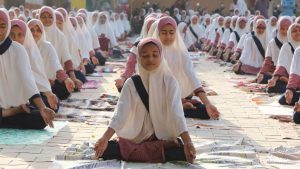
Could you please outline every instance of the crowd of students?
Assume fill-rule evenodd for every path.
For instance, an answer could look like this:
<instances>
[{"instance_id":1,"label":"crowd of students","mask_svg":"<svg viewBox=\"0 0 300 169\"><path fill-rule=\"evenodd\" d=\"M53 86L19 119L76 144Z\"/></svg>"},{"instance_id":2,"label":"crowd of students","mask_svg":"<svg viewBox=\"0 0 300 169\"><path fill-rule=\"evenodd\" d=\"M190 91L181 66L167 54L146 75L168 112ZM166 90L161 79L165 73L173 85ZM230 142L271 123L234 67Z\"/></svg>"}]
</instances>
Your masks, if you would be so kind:
<instances>
[{"instance_id":1,"label":"crowd of students","mask_svg":"<svg viewBox=\"0 0 300 169\"><path fill-rule=\"evenodd\" d=\"M217 14L192 15L188 16L179 14L179 10L175 8L173 18L166 13L148 13L145 17L142 30L130 51L125 69L119 78L115 80L115 84L120 93L120 97L113 118L106 131L95 144L96 158L111 159L120 159L128 161L149 162L162 162L176 160L181 160L193 163L196 152L186 126L185 118L218 119L220 115L218 110L207 97L201 81L197 76L189 55L189 51L205 51L223 61L233 63L233 71L238 74L252 74L257 75L256 82L268 84L268 92L284 94L280 100L280 104L295 105L294 121L300 124L300 106L298 102L300 94L299 90L300 86L300 49L296 47L300 46L300 19L285 16L278 19L275 17L265 18L257 12L252 16L248 10L243 14L236 10L234 16L228 16L224 17ZM119 48L118 43L126 39L131 29L126 14L122 13L98 12L89 12L84 9L68 12L62 8L55 9L46 6L31 12L23 9L13 8L8 11L0 8L0 94L0 127L31 129L41 129L48 125L53 128L54 113L59 110L59 100L67 99L74 92L79 92L83 84L87 81L85 75L93 72L96 65L104 65L113 48ZM118 135L118 140L110 140L114 134Z\"/></svg>"},{"instance_id":2,"label":"crowd of students","mask_svg":"<svg viewBox=\"0 0 300 169\"><path fill-rule=\"evenodd\" d=\"M111 49L115 47L118 48L118 41L125 40L131 30L129 22L125 13L89 12L85 9L67 12L64 8L60 8L54 9L45 5L39 9L31 11L22 7L13 7L9 10L2 8L0 10L1 34L1 54L0 103L1 110L0 121L0 128L44 129L47 125L53 128L53 121L55 113L59 108L59 100L64 100L70 97L73 92L79 92L83 84L87 81L86 74L93 73L96 65L104 65Z\"/></svg>"}]
</instances>

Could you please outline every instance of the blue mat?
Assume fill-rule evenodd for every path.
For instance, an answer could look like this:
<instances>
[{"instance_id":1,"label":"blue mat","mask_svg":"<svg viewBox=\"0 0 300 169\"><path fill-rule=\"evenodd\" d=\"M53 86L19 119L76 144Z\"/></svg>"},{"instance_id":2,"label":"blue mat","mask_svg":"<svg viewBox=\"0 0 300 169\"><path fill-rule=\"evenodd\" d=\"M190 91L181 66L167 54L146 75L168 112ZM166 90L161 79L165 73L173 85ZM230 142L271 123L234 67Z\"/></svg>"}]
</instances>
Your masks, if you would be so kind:
<instances>
[{"instance_id":1,"label":"blue mat","mask_svg":"<svg viewBox=\"0 0 300 169\"><path fill-rule=\"evenodd\" d=\"M45 129L41 130L32 130L12 129L0 129L0 144L6 144L10 145L19 144L40 144L50 139L55 135L57 134L57 132L66 126L68 122L60 121L55 121L54 124L55 128L46 127Z\"/></svg>"}]
</instances>

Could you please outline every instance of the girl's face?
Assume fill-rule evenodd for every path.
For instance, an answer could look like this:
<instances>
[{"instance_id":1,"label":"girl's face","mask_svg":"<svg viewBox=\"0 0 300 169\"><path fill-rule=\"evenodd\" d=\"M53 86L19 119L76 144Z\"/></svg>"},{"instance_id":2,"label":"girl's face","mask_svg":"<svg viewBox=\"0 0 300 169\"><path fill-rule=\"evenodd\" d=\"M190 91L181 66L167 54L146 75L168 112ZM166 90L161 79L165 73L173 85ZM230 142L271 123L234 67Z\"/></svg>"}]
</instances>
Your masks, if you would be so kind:
<instances>
[{"instance_id":1,"label":"girl's face","mask_svg":"<svg viewBox=\"0 0 300 169\"><path fill-rule=\"evenodd\" d=\"M15 15L14 12L9 12L9 14L10 20L14 19Z\"/></svg>"},{"instance_id":2,"label":"girl's face","mask_svg":"<svg viewBox=\"0 0 300 169\"><path fill-rule=\"evenodd\" d=\"M42 32L38 25L36 25L30 29L34 39L35 39L36 42L39 41L42 35Z\"/></svg>"},{"instance_id":3,"label":"girl's face","mask_svg":"<svg viewBox=\"0 0 300 169\"><path fill-rule=\"evenodd\" d=\"M230 20L226 22L225 25L226 28L230 28L230 24L231 24Z\"/></svg>"},{"instance_id":4,"label":"girl's face","mask_svg":"<svg viewBox=\"0 0 300 169\"><path fill-rule=\"evenodd\" d=\"M100 22L101 24L105 24L106 23L106 19L107 19L105 15L101 15L100 18Z\"/></svg>"},{"instance_id":5,"label":"girl's face","mask_svg":"<svg viewBox=\"0 0 300 169\"><path fill-rule=\"evenodd\" d=\"M192 25L193 23L194 25L198 23L198 18L197 17L193 17L192 21Z\"/></svg>"},{"instance_id":6,"label":"girl's face","mask_svg":"<svg viewBox=\"0 0 300 169\"><path fill-rule=\"evenodd\" d=\"M244 29L246 25L246 22L243 20L239 22L239 25L240 29Z\"/></svg>"},{"instance_id":7,"label":"girl's face","mask_svg":"<svg viewBox=\"0 0 300 169\"><path fill-rule=\"evenodd\" d=\"M5 39L5 37L7 33L8 29L8 27L5 21L1 19L0 20L0 41L6 40Z\"/></svg>"},{"instance_id":8,"label":"girl's face","mask_svg":"<svg viewBox=\"0 0 300 169\"><path fill-rule=\"evenodd\" d=\"M232 23L233 28L237 27L236 26L236 20L233 20Z\"/></svg>"},{"instance_id":9,"label":"girl's face","mask_svg":"<svg viewBox=\"0 0 300 169\"><path fill-rule=\"evenodd\" d=\"M54 21L53 17L50 13L46 12L45 12L41 14L40 19L44 26L47 27L51 26L52 25Z\"/></svg>"},{"instance_id":10,"label":"girl's face","mask_svg":"<svg viewBox=\"0 0 300 169\"><path fill-rule=\"evenodd\" d=\"M25 36L21 30L20 27L16 26L14 26L11 28L10 37L13 41L20 42L18 43L23 44L25 39Z\"/></svg>"},{"instance_id":11,"label":"girl's face","mask_svg":"<svg viewBox=\"0 0 300 169\"><path fill-rule=\"evenodd\" d=\"M297 26L291 31L291 35L293 39L294 40L298 42L300 42L300 27L298 26Z\"/></svg>"},{"instance_id":12,"label":"girl's face","mask_svg":"<svg viewBox=\"0 0 300 169\"><path fill-rule=\"evenodd\" d=\"M275 18L274 17L271 21L271 25L274 27L275 27L277 23L277 19Z\"/></svg>"},{"instance_id":13,"label":"girl's face","mask_svg":"<svg viewBox=\"0 0 300 169\"><path fill-rule=\"evenodd\" d=\"M152 71L158 68L160 64L161 60L159 49L155 44L151 43L149 43L142 47L141 51L140 52L140 62L142 67L148 71Z\"/></svg>"},{"instance_id":14,"label":"girl's face","mask_svg":"<svg viewBox=\"0 0 300 169\"><path fill-rule=\"evenodd\" d=\"M210 25L210 19L206 19L205 21L206 25Z\"/></svg>"},{"instance_id":15,"label":"girl's face","mask_svg":"<svg viewBox=\"0 0 300 169\"><path fill-rule=\"evenodd\" d=\"M281 36L286 37L287 36L287 32L290 25L291 24L286 24L281 26L280 27L279 32Z\"/></svg>"},{"instance_id":16,"label":"girl's face","mask_svg":"<svg viewBox=\"0 0 300 169\"><path fill-rule=\"evenodd\" d=\"M222 18L218 20L218 24L221 26L223 26L224 22L224 19Z\"/></svg>"},{"instance_id":17,"label":"girl's face","mask_svg":"<svg viewBox=\"0 0 300 169\"><path fill-rule=\"evenodd\" d=\"M57 19L56 22L57 27L62 31L63 31L63 21L59 19Z\"/></svg>"},{"instance_id":18,"label":"girl's face","mask_svg":"<svg viewBox=\"0 0 300 169\"><path fill-rule=\"evenodd\" d=\"M172 25L168 24L166 25L164 25L160 31L159 34L160 41L161 41L163 45L168 46L172 45L175 40L176 31L174 27Z\"/></svg>"},{"instance_id":19,"label":"girl's face","mask_svg":"<svg viewBox=\"0 0 300 169\"><path fill-rule=\"evenodd\" d=\"M260 25L256 27L257 31L258 36L259 35L261 35L265 32L266 26L265 25Z\"/></svg>"},{"instance_id":20,"label":"girl's face","mask_svg":"<svg viewBox=\"0 0 300 169\"><path fill-rule=\"evenodd\" d=\"M96 14L95 13L92 17L93 22L96 22L97 21L98 15Z\"/></svg>"}]
</instances>

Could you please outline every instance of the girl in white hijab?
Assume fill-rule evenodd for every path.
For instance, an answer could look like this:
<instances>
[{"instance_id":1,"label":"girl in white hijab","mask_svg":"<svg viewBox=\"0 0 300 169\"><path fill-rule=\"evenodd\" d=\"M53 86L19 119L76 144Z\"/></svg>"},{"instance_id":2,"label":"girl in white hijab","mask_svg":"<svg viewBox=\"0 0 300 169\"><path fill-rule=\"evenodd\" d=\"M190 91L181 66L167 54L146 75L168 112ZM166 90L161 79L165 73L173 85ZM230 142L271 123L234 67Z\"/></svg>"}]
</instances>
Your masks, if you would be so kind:
<instances>
[{"instance_id":1,"label":"girl in white hijab","mask_svg":"<svg viewBox=\"0 0 300 169\"><path fill-rule=\"evenodd\" d=\"M56 111L58 111L58 101L55 95L52 93L50 84L46 75L45 70L40 52L37 46L34 42L34 40L30 31L26 24L26 23L21 20L17 19L12 19L11 24L10 38L14 41L18 42L24 46L26 50L29 57L29 59L32 71L35 78L36 84L46 105Z\"/></svg>"},{"instance_id":2,"label":"girl in white hijab","mask_svg":"<svg viewBox=\"0 0 300 169\"><path fill-rule=\"evenodd\" d=\"M196 152L189 135L187 131L185 119L182 111L180 91L177 81L169 70L165 62L159 41L152 38L146 38L141 41L138 46L139 55L138 58L139 75L129 79L125 82L114 116L108 128L101 138L97 142L95 146L96 154L96 159L101 157L105 159L106 152L111 150L110 145L112 141L108 142L115 132L119 138L120 152L117 151L113 154L120 154L122 160L128 161L147 162L163 162L173 160L184 160L193 163ZM181 151L177 152L176 159L170 159L168 154L174 152L174 146L178 146ZM145 97L141 97L138 88L144 88ZM182 138L184 146L179 146L177 141L179 136ZM147 99L148 101L143 101Z\"/></svg>"},{"instance_id":3,"label":"girl in white hijab","mask_svg":"<svg viewBox=\"0 0 300 169\"><path fill-rule=\"evenodd\" d=\"M260 15L259 15L255 17L253 21L252 19L250 22L251 23L247 25L247 29L249 30L247 33L242 36L241 36L240 40L237 45L234 51L234 53L231 57L230 59L233 64L234 62L234 64L238 61L241 56L241 54L244 48L245 41L248 37L252 37L254 34L253 27L254 29L257 20L260 19L265 19L264 16Z\"/></svg>"},{"instance_id":4,"label":"girl in white hijab","mask_svg":"<svg viewBox=\"0 0 300 169\"><path fill-rule=\"evenodd\" d=\"M85 10L81 10L83 11L77 15L80 16L83 18L86 29L88 30L92 39L92 44L93 52L90 52L90 58L93 64L96 65L105 65L106 58L108 57L108 54L100 50L100 45L97 33L96 32L94 27L92 26L88 26L90 25L92 25L88 23L92 21L89 21L86 13L89 13Z\"/></svg>"},{"instance_id":5,"label":"girl in white hijab","mask_svg":"<svg viewBox=\"0 0 300 169\"><path fill-rule=\"evenodd\" d=\"M232 26L231 27L233 20L232 22L231 17L227 16L226 18L225 16L224 28L225 28L222 38L221 37L218 47L217 59L218 58L220 59L223 53L227 43L228 43L230 36L231 32L232 34L233 29L231 28Z\"/></svg>"},{"instance_id":6,"label":"girl in white hijab","mask_svg":"<svg viewBox=\"0 0 300 169\"><path fill-rule=\"evenodd\" d=\"M129 21L127 17L127 14L125 13L121 13L120 15L120 19L123 26L124 27L126 36L128 36L131 31L131 26Z\"/></svg>"},{"instance_id":7,"label":"girl in white hijab","mask_svg":"<svg viewBox=\"0 0 300 169\"><path fill-rule=\"evenodd\" d=\"M195 47L191 36L188 32L189 27L187 26L185 22L180 22L178 25L178 29L180 33L181 37L182 38L184 42L186 47L190 50L192 48L196 49L195 48L197 47Z\"/></svg>"},{"instance_id":8,"label":"girl in white hijab","mask_svg":"<svg viewBox=\"0 0 300 169\"><path fill-rule=\"evenodd\" d=\"M298 53L295 52L300 45L300 24L294 23L289 27L288 34L288 42L283 45L280 51L277 66L272 78L269 83L269 87L277 87L277 92L281 93L286 92L286 94L281 97L279 101L280 104L285 105L289 104L290 105L294 105L298 100L300 95L297 96L298 93L296 92L298 89L299 85L297 76L298 76L297 68L299 67L296 65L300 63L294 62L295 61L300 61L296 59L294 61L294 57L298 57ZM280 85L276 83L281 83L281 85ZM287 86L285 85L288 84Z\"/></svg>"},{"instance_id":9,"label":"girl in white hijab","mask_svg":"<svg viewBox=\"0 0 300 169\"><path fill-rule=\"evenodd\" d=\"M28 27L29 27L31 31L35 41L41 53L41 55L44 64L47 77L49 79L53 93L55 93L57 97L61 100L67 99L70 95L74 89L75 85L72 80L71 80L63 69L59 61L55 50L51 43L47 41L46 40L44 29L42 24L40 20L34 19L33 19L28 22Z\"/></svg>"},{"instance_id":10,"label":"girl in white hijab","mask_svg":"<svg viewBox=\"0 0 300 169\"><path fill-rule=\"evenodd\" d=\"M211 56L215 56L217 52L217 46L219 46L221 42L222 37L225 30L224 25L224 18L223 16L219 16L216 20L217 20L217 25L214 32L213 32L211 44L210 43L211 48L209 52L209 53Z\"/></svg>"},{"instance_id":11,"label":"girl in white hijab","mask_svg":"<svg viewBox=\"0 0 300 169\"><path fill-rule=\"evenodd\" d=\"M256 75L259 71L263 63L265 56L265 52L267 45L267 39L266 24L264 20L260 19L258 21L257 19L254 29L255 34L251 37L248 37L245 42L245 47L240 58L238 63L233 66L233 69L235 73L240 74L252 74Z\"/></svg>"},{"instance_id":12,"label":"girl in white hijab","mask_svg":"<svg viewBox=\"0 0 300 169\"><path fill-rule=\"evenodd\" d=\"M188 27L186 31L186 35L191 38L193 45L194 48L195 46L195 49L190 49L194 51L201 49L200 41L202 37L203 39L203 32L201 32L201 29L198 23L198 18L199 20L198 16L195 15L191 17L191 23Z\"/></svg>"},{"instance_id":13,"label":"girl in white hijab","mask_svg":"<svg viewBox=\"0 0 300 169\"><path fill-rule=\"evenodd\" d=\"M124 72L121 74L120 78L116 79L115 81L115 85L117 88L119 92L120 92L125 81L136 73L136 68L138 51L137 47L140 41L141 40L147 37L150 30L150 28L152 25L156 20L157 19L150 16L145 19L140 35L136 40L136 41L133 46L130 50L130 54L129 54Z\"/></svg>"},{"instance_id":14,"label":"girl in white hijab","mask_svg":"<svg viewBox=\"0 0 300 169\"><path fill-rule=\"evenodd\" d=\"M289 27L292 23L292 20L287 16L285 17L281 17L278 22L277 25L277 36L270 41L267 48L266 55L263 66L257 76L256 81L257 83L266 84L267 84L269 79L271 79L277 64L280 51L281 48L284 43L288 42L287 32Z\"/></svg>"},{"instance_id":15,"label":"girl in white hijab","mask_svg":"<svg viewBox=\"0 0 300 169\"><path fill-rule=\"evenodd\" d=\"M109 41L111 48L116 47L118 45L115 34L114 33L113 28L110 24L109 19L105 14L104 12L100 12L99 15L98 19L95 25L94 24L94 28L99 38L100 37L107 38ZM102 48L101 46L101 42L100 45L101 49Z\"/></svg>"},{"instance_id":16,"label":"girl in white hijab","mask_svg":"<svg viewBox=\"0 0 300 169\"><path fill-rule=\"evenodd\" d=\"M219 116L219 111L211 104L207 98L205 93L202 87L201 81L197 78L188 52L180 36L177 26L176 21L172 17L166 16L167 17L160 18L158 24L157 28L153 36L161 41L163 48L163 54L171 71L177 80L179 84L182 98L185 98L189 96L193 93L200 98L200 99L206 107L207 112L204 112L212 118L216 120Z\"/></svg>"},{"instance_id":17,"label":"girl in white hijab","mask_svg":"<svg viewBox=\"0 0 300 169\"><path fill-rule=\"evenodd\" d=\"M85 46L84 42L79 40L79 37L74 29L72 24L69 19L67 11L63 8L57 8L55 14L56 12L57 22L57 27L63 32L67 39L68 43L69 50L71 55L72 60L74 68L76 69L80 66L81 62L81 57L83 57L88 58L89 56L88 51L85 50ZM58 12L59 12L62 14L63 18L59 19L61 17ZM60 23L61 21L61 25Z\"/></svg>"},{"instance_id":18,"label":"girl in white hijab","mask_svg":"<svg viewBox=\"0 0 300 169\"><path fill-rule=\"evenodd\" d=\"M290 70L291 64L295 49L299 46L299 41L298 39L300 35L297 32L299 28L299 24L293 24L289 27L287 35L288 42L284 43L279 53L278 61L276 66L276 70L275 70L271 79L268 83L268 92L271 93L283 93L286 91L286 87L289 77Z\"/></svg>"},{"instance_id":19,"label":"girl in white hijab","mask_svg":"<svg viewBox=\"0 0 300 169\"><path fill-rule=\"evenodd\" d=\"M274 31L276 31L277 25L277 18L275 16L271 16L268 22L267 27L267 31L268 41L272 40L276 35L276 32L274 35Z\"/></svg>"},{"instance_id":20,"label":"girl in white hijab","mask_svg":"<svg viewBox=\"0 0 300 169\"><path fill-rule=\"evenodd\" d=\"M39 18L43 24L46 35L46 38L54 47L58 56L60 62L64 69L70 77L75 84L75 86L76 90L80 90L82 86L82 85L85 81L85 78L83 74L79 71L74 71L73 64L70 54L68 46L68 43L64 34L57 28L56 23L56 17L52 8L45 6L43 7L42 7L40 11Z\"/></svg>"},{"instance_id":21,"label":"girl in white hijab","mask_svg":"<svg viewBox=\"0 0 300 169\"><path fill-rule=\"evenodd\" d=\"M230 58L233 52L236 48L238 43L239 42L241 37L248 32L246 25L247 21L245 17L239 17L237 20L237 22L234 30L230 35L230 37L226 47L226 50L223 59L225 61L230 61Z\"/></svg>"},{"instance_id":22,"label":"girl in white hijab","mask_svg":"<svg viewBox=\"0 0 300 169\"><path fill-rule=\"evenodd\" d=\"M8 13L3 7L0 11L0 26L1 24L0 37L0 74L0 128L9 128L32 129L42 129L48 125L53 128L54 111L46 107L40 95L38 88L37 89L35 78L31 69L29 58L25 49L22 45L16 42L12 41L9 37L11 27L11 23L9 19ZM30 109L25 105L29 101L34 104L35 107Z\"/></svg>"}]
</instances>

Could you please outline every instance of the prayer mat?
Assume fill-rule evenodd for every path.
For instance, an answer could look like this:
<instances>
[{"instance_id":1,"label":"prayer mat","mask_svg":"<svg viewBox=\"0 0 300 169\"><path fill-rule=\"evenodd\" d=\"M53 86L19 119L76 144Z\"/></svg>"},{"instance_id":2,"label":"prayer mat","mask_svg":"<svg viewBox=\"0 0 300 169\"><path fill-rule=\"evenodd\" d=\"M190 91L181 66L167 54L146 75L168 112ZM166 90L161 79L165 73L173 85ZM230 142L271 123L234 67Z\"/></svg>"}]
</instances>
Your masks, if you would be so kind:
<instances>
[{"instance_id":1,"label":"prayer mat","mask_svg":"<svg viewBox=\"0 0 300 169\"><path fill-rule=\"evenodd\" d=\"M120 161L116 160L100 161L90 160L88 161L83 159L91 159L93 156L93 143L84 143L81 145L73 145L69 148L67 148L65 153L61 155L56 156L56 161L52 165L51 169L61 169L70 168L74 169L97 168L113 168L119 169L123 168L140 169L153 169L157 168L164 169L181 169L185 168L189 169L210 168L253 168L264 168L260 163L257 157L257 153L254 147L244 142L243 138L234 142L228 142L224 141L220 142L213 141L205 142L202 141L198 143L194 141L195 148L197 152L197 156L194 164L190 164L185 162L172 162L152 164L148 163L137 163Z\"/></svg>"},{"instance_id":2,"label":"prayer mat","mask_svg":"<svg viewBox=\"0 0 300 169\"><path fill-rule=\"evenodd\" d=\"M110 102L114 104L116 103L113 101L109 101L105 98L103 99L99 98L99 99L90 100L86 99L69 99L61 101L60 104L63 107L79 109L86 109L100 111L113 111L115 107L115 105L110 104Z\"/></svg>"},{"instance_id":3,"label":"prayer mat","mask_svg":"<svg viewBox=\"0 0 300 169\"><path fill-rule=\"evenodd\" d=\"M300 165L300 146L294 147L288 147L290 148L280 146L280 147L273 149L269 152L267 163L271 166L277 168L282 168L295 169L299 169Z\"/></svg>"},{"instance_id":4,"label":"prayer mat","mask_svg":"<svg viewBox=\"0 0 300 169\"><path fill-rule=\"evenodd\" d=\"M0 144L14 145L17 144L41 144L46 141L52 138L63 128L67 125L68 122L62 121L54 121L54 128L51 128L47 126L45 129L39 130L34 130L30 129L26 130L18 129L6 129L4 128L0 129Z\"/></svg>"},{"instance_id":5,"label":"prayer mat","mask_svg":"<svg viewBox=\"0 0 300 169\"><path fill-rule=\"evenodd\" d=\"M85 161L55 161L49 169L204 169L203 167L191 164L184 162L168 162L163 164L161 163L137 163L129 162L114 160L102 161L92 160L88 161L84 160Z\"/></svg>"},{"instance_id":6,"label":"prayer mat","mask_svg":"<svg viewBox=\"0 0 300 169\"><path fill-rule=\"evenodd\" d=\"M88 80L84 85L83 83L82 89L98 89L100 86L101 81L93 80Z\"/></svg>"},{"instance_id":7,"label":"prayer mat","mask_svg":"<svg viewBox=\"0 0 300 169\"><path fill-rule=\"evenodd\" d=\"M120 69L118 68L104 67L106 68L103 68L99 71L102 73L115 73Z\"/></svg>"},{"instance_id":8,"label":"prayer mat","mask_svg":"<svg viewBox=\"0 0 300 169\"><path fill-rule=\"evenodd\" d=\"M95 77L103 77L103 74L100 72L93 72L95 73L87 74L86 75L86 76Z\"/></svg>"},{"instance_id":9,"label":"prayer mat","mask_svg":"<svg viewBox=\"0 0 300 169\"><path fill-rule=\"evenodd\" d=\"M87 82L82 85L82 89L98 89L99 88L101 83L103 83L99 80L87 80Z\"/></svg>"}]
</instances>

